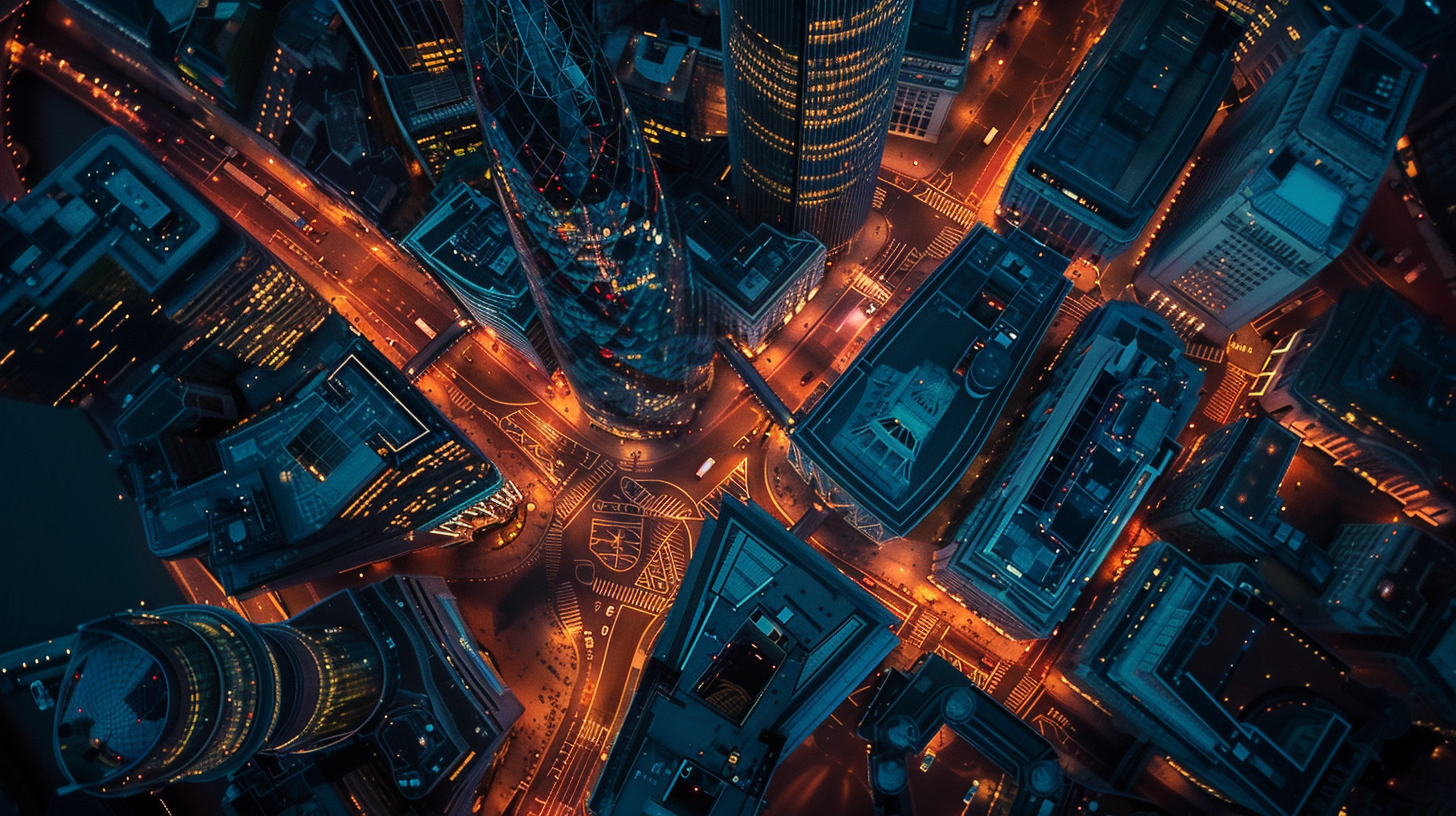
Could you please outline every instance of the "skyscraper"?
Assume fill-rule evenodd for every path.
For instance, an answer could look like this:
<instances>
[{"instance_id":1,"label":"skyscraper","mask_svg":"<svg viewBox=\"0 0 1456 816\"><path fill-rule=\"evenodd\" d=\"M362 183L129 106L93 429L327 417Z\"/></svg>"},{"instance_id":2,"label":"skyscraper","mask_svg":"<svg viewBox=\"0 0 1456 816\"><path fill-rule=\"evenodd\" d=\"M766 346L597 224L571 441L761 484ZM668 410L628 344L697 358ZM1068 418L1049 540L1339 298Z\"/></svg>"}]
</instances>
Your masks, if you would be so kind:
<instances>
[{"instance_id":1,"label":"skyscraper","mask_svg":"<svg viewBox=\"0 0 1456 816\"><path fill-rule=\"evenodd\" d=\"M1167 221L1151 245L1139 290L1165 295L1172 303L1163 309L1176 324L1192 320L1207 336L1219 341L1291 295L1347 247L1403 131L1424 74L1424 67L1384 37L1371 30L1326 28L1297 60L1287 63L1222 125L1201 151L1201 156Z\"/></svg>"},{"instance_id":2,"label":"skyscraper","mask_svg":"<svg viewBox=\"0 0 1456 816\"><path fill-rule=\"evenodd\" d=\"M254 625L228 609L197 605L116 614L81 626L58 697L53 745L59 763L76 788L101 796L127 796L177 782L224 778L237 772L259 753L327 757L334 752L349 754L338 766L371 766L354 784L367 780L373 788L359 799L378 803L392 813L462 814L468 812L475 791L503 738L523 709L475 645L442 579L399 576L333 595L281 624Z\"/></svg>"},{"instance_id":3,"label":"skyscraper","mask_svg":"<svg viewBox=\"0 0 1456 816\"><path fill-rule=\"evenodd\" d=\"M895 617L867 592L757 506L725 495L716 520L706 523L680 588L640 677L622 726L588 803L588 812L601 816L692 814L706 816L751 816L762 810L764 793L780 760L798 747L896 646Z\"/></svg>"},{"instance_id":4,"label":"skyscraper","mask_svg":"<svg viewBox=\"0 0 1456 816\"><path fill-rule=\"evenodd\" d=\"M609 65L568 0L470 0L465 7L465 46L494 171L492 175L552 347L588 418L623 437L664 436L684 429L710 383L712 348L696 313L685 256L666 208L656 170Z\"/></svg>"},{"instance_id":5,"label":"skyscraper","mask_svg":"<svg viewBox=\"0 0 1456 816\"><path fill-rule=\"evenodd\" d=\"M334 4L380 79L380 83L397 124L426 172L434 177L449 160L478 148L481 140L480 123L473 106L464 56L444 3L434 0L336 0Z\"/></svg>"},{"instance_id":6,"label":"skyscraper","mask_svg":"<svg viewBox=\"0 0 1456 816\"><path fill-rule=\"evenodd\" d=\"M129 377L95 401L90 414L110 446L122 478L137 500L149 549L162 558L202 555L228 594L247 593L266 585L276 588L390 558L448 540L428 533L462 526L472 517L507 515L519 494L477 447L344 320L335 315L309 337L290 363L276 371L255 367L208 378L209 367L167 365Z\"/></svg>"},{"instance_id":7,"label":"skyscraper","mask_svg":"<svg viewBox=\"0 0 1456 816\"><path fill-rule=\"evenodd\" d=\"M908 0L722 0L721 7L733 190L742 218L751 224L768 223L790 234L806 229L832 251L848 242L869 214L888 128L910 20Z\"/></svg>"}]
</instances>

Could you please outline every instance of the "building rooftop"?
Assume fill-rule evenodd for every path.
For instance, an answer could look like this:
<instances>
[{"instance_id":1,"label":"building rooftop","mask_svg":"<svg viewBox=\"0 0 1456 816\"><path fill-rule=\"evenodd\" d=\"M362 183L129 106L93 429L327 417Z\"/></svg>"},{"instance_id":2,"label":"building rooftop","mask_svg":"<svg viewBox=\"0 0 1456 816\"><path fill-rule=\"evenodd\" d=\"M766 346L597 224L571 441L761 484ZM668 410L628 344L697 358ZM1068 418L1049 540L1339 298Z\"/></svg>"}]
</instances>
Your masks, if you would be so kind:
<instances>
[{"instance_id":1,"label":"building rooftop","mask_svg":"<svg viewBox=\"0 0 1456 816\"><path fill-rule=\"evenodd\" d=\"M33 190L4 210L4 218L14 228L0 246L0 313L21 297L45 307L104 257L121 266L144 291L164 304L192 279L204 277L208 267L197 256L220 232L220 223L210 209L162 169L149 154L119 130L103 130L41 181Z\"/></svg>"},{"instance_id":2,"label":"building rooftop","mask_svg":"<svg viewBox=\"0 0 1456 816\"><path fill-rule=\"evenodd\" d=\"M1183 343L1162 318L1135 304L1115 300L1086 318L1054 371L1050 386L1029 409L1028 418L994 483L954 535L954 549L937 558L936 576L948 570L1006 606L1026 634L1045 637L1066 613L1156 478L1180 451L1176 439L1194 409L1203 375L1183 353Z\"/></svg>"},{"instance_id":3,"label":"building rooftop","mask_svg":"<svg viewBox=\"0 0 1456 816\"><path fill-rule=\"evenodd\" d=\"M897 536L912 530L960 479L986 439L1071 284L1062 274L1068 261L1018 231L1004 239L980 224L875 335L851 365L794 429L792 442L823 473Z\"/></svg>"},{"instance_id":4,"label":"building rooftop","mask_svg":"<svg viewBox=\"0 0 1456 816\"><path fill-rule=\"evenodd\" d=\"M618 77L623 85L658 99L682 103L690 92L697 51L686 43L637 31L627 34L620 30L611 37L625 36L626 40L614 66ZM614 54L614 42L603 45L608 55Z\"/></svg>"},{"instance_id":5,"label":"building rooftop","mask_svg":"<svg viewBox=\"0 0 1456 816\"><path fill-rule=\"evenodd\" d=\"M1079 656L1080 673L1102 679L1121 697L1118 707L1128 706L1159 724L1165 735L1155 738L1173 759L1242 804L1270 814L1304 813L1307 806L1320 813L1339 805L1325 800L1342 787L1339 779L1358 774L1372 754L1359 761L1361 748L1384 741L1382 736L1404 729L1398 708L1379 709L1392 699L1368 694L1346 679L1348 668L1258 597L1199 566L1171 545L1156 541L1139 555ZM1326 774L1340 774L1331 785Z\"/></svg>"},{"instance_id":6,"label":"building rooftop","mask_svg":"<svg viewBox=\"0 0 1456 816\"><path fill-rule=\"evenodd\" d=\"M402 244L421 257L430 268L450 281L452 288L462 288L488 300L498 309L505 303L514 304L514 308L505 310L507 315L522 327L530 319L533 309L523 268L517 255L504 214L495 196L481 193L462 183L446 196L410 232Z\"/></svg>"},{"instance_id":7,"label":"building rooftop","mask_svg":"<svg viewBox=\"0 0 1456 816\"><path fill-rule=\"evenodd\" d=\"M1275 517L1282 505L1278 493L1285 474L1299 447L1299 437L1268 417L1238 419L1203 437L1176 475L1166 485L1163 498L1154 515L1155 524L1159 518L1196 510L1208 510L1233 521L1258 536Z\"/></svg>"},{"instance_id":8,"label":"building rooftop","mask_svg":"<svg viewBox=\"0 0 1456 816\"><path fill-rule=\"evenodd\" d=\"M1456 553L1449 544L1418 528L1403 524L1361 525L1343 525L1330 549L1338 563L1336 577L1322 599L1337 623L1351 630L1404 637L1412 634L1433 605L1441 605L1456 589ZM1451 684L1456 689L1456 676Z\"/></svg>"},{"instance_id":9,"label":"building rooftop","mask_svg":"<svg viewBox=\"0 0 1456 816\"><path fill-rule=\"evenodd\" d=\"M1067 196L1067 201L1055 198L1079 219L1094 224L1118 242L1130 241L1142 230L1187 160L1215 112L1232 76L1231 54L1243 30L1229 14L1206 0L1143 0L1122 5L1106 31L1083 62L1063 98L1023 151L1014 176L1024 183L1045 185Z\"/></svg>"},{"instance_id":10,"label":"building rooftop","mask_svg":"<svg viewBox=\"0 0 1456 816\"><path fill-rule=\"evenodd\" d=\"M1302 398L1320 406L1328 415L1361 433L1395 443L1412 453L1448 463L1456 461L1456 336L1436 319L1413 308L1384 286L1344 292L1335 306L1322 317L1318 329L1310 329L1296 341L1296 346L1279 368L1285 385ZM1262 393L1257 382L1254 393Z\"/></svg>"},{"instance_id":11,"label":"building rooftop","mask_svg":"<svg viewBox=\"0 0 1456 816\"><path fill-rule=\"evenodd\" d=\"M291 364L276 373L251 369L235 379L231 393L242 393L247 403L235 412L228 389L209 388L161 373L120 412L113 427L123 449L119 455L139 497L148 544L161 557L175 557L200 548L228 593L251 590L339 559L368 563L370 548L440 522L493 493L501 485L501 474L371 347L337 317L321 328Z\"/></svg>"},{"instance_id":12,"label":"building rooftop","mask_svg":"<svg viewBox=\"0 0 1456 816\"><path fill-rule=\"evenodd\" d=\"M873 671L895 645L895 618L870 595L757 506L725 496L717 520L705 523L700 542L633 696L631 705L589 804L596 816L634 816L645 813L690 813L696 816L737 816L757 813L774 768Z\"/></svg>"},{"instance_id":13,"label":"building rooftop","mask_svg":"<svg viewBox=\"0 0 1456 816\"><path fill-rule=\"evenodd\" d=\"M683 224L684 243L690 254L696 275L749 315L758 314L774 300L774 296L809 262L824 249L819 240L805 230L790 236L767 224L760 224L750 229L743 226L733 214L701 193L692 193L678 210Z\"/></svg>"}]
</instances>

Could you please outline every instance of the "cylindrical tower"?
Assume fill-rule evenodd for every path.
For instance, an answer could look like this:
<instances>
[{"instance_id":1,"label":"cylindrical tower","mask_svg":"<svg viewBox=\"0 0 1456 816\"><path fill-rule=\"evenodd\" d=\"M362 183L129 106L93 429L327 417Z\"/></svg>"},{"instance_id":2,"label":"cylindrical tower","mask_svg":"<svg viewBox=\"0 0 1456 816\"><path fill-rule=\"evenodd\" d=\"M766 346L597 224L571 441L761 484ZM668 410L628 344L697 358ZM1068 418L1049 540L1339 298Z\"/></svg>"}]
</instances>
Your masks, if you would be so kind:
<instances>
[{"instance_id":1,"label":"cylindrical tower","mask_svg":"<svg viewBox=\"0 0 1456 816\"><path fill-rule=\"evenodd\" d=\"M807 229L833 252L847 243L868 217L887 134L909 23L910 0L721 0L721 15L733 188L741 216L750 223L768 223L789 233Z\"/></svg>"},{"instance_id":2,"label":"cylindrical tower","mask_svg":"<svg viewBox=\"0 0 1456 816\"><path fill-rule=\"evenodd\" d=\"M587 416L612 432L631 437L670 435L685 428L710 382L712 349L692 295L685 256L664 203L655 166L602 53L568 0L466 0L465 47L494 169L493 178L552 347Z\"/></svg>"},{"instance_id":3,"label":"cylindrical tower","mask_svg":"<svg viewBox=\"0 0 1456 816\"><path fill-rule=\"evenodd\" d=\"M57 702L54 746L61 768L77 787L100 796L125 796L178 781L217 779L237 769L260 751L294 753L321 748L347 737L366 722L382 699L384 667L378 650L367 636L336 628L313 632L281 624L256 626L231 611L207 606L177 606L150 613L123 613L82 625Z\"/></svg>"}]
</instances>

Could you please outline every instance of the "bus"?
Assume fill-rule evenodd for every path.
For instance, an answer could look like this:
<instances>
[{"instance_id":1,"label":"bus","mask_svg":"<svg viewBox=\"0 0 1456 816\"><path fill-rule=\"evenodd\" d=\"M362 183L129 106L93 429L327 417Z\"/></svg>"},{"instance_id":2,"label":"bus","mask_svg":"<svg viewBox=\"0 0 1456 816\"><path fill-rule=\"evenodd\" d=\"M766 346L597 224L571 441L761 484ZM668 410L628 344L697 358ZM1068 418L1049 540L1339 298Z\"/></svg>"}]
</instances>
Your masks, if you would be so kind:
<instances>
[{"instance_id":1,"label":"bus","mask_svg":"<svg viewBox=\"0 0 1456 816\"><path fill-rule=\"evenodd\" d=\"M983 145L989 146L999 133L999 129L995 127L989 128L989 130L983 140Z\"/></svg>"}]
</instances>

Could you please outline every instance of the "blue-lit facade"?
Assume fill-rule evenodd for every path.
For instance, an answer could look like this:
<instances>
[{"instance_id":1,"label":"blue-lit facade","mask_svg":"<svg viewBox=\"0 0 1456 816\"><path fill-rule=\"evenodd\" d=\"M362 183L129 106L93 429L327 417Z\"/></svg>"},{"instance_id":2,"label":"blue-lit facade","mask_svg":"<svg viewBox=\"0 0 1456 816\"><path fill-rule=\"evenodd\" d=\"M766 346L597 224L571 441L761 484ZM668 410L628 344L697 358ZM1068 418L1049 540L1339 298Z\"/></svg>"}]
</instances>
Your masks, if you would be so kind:
<instances>
[{"instance_id":1,"label":"blue-lit facade","mask_svg":"<svg viewBox=\"0 0 1456 816\"><path fill-rule=\"evenodd\" d=\"M588 417L608 430L629 437L666 436L688 425L710 382L712 350L702 324L697 319L685 255L673 229L654 164L603 55L571 4L560 0L505 0L465 4L465 43L497 189L553 351Z\"/></svg>"},{"instance_id":2,"label":"blue-lit facade","mask_svg":"<svg viewBox=\"0 0 1456 816\"><path fill-rule=\"evenodd\" d=\"M280 623L254 624L229 609L200 605L172 606L152 612L123 612L82 625L76 637L56 705L52 747L71 788L106 797L130 796L181 781L230 780L221 813L271 813L269 802L293 801L299 813L336 813L324 801L368 803L363 812L413 816L463 816L472 812L478 788L523 708L473 637L442 578L395 576L366 586L335 593ZM296 779L275 790L265 769L275 760L306 760L320 766L316 784Z\"/></svg>"},{"instance_id":3,"label":"blue-lit facade","mask_svg":"<svg viewBox=\"0 0 1456 816\"><path fill-rule=\"evenodd\" d=\"M832 251L848 242L869 215L888 129L910 18L908 0L795 0L771 3L760 0L725 0L721 5L725 68L733 190L742 217L751 224L768 223L788 233L808 230Z\"/></svg>"}]
</instances>

